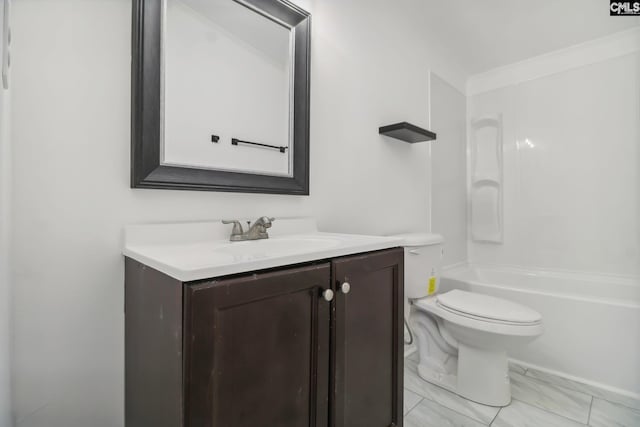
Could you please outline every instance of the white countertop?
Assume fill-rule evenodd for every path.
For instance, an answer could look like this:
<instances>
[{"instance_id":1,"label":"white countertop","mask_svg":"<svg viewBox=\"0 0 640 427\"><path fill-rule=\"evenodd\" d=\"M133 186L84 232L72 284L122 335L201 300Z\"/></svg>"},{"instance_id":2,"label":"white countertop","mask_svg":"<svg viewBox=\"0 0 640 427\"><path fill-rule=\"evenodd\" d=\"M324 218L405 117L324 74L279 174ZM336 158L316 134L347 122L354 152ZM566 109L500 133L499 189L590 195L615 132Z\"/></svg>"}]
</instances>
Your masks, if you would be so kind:
<instances>
[{"instance_id":1,"label":"white countertop","mask_svg":"<svg viewBox=\"0 0 640 427\"><path fill-rule=\"evenodd\" d=\"M123 254L181 281L192 281L324 259L401 246L401 238L389 237L329 233L317 231L315 220L308 218L294 218L290 219L276 219L269 231L270 239L250 241L232 242L228 240L232 225L224 225L219 221L209 222L135 225L126 227Z\"/></svg>"}]
</instances>

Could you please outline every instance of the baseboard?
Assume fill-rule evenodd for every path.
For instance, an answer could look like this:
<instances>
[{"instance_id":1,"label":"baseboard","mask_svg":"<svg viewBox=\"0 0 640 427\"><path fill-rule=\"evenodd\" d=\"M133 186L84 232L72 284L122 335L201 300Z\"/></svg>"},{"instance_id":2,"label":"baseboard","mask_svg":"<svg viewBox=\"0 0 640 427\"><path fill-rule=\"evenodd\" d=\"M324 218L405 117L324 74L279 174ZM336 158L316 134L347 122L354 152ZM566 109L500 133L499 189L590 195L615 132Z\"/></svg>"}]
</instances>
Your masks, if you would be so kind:
<instances>
[{"instance_id":1,"label":"baseboard","mask_svg":"<svg viewBox=\"0 0 640 427\"><path fill-rule=\"evenodd\" d=\"M640 394L601 383L555 370L544 367L519 360L510 358L509 361L528 369L530 368L542 372L546 373L591 386L615 393L635 399L640 400Z\"/></svg>"}]
</instances>

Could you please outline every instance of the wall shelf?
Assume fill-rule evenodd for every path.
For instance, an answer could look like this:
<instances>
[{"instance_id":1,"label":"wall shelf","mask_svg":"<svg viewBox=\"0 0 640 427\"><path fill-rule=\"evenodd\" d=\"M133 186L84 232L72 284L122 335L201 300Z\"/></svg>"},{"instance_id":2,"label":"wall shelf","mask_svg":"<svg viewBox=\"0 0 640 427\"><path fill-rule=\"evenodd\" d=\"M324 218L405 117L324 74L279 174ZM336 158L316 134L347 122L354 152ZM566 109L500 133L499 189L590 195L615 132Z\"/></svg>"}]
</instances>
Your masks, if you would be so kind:
<instances>
[{"instance_id":1,"label":"wall shelf","mask_svg":"<svg viewBox=\"0 0 640 427\"><path fill-rule=\"evenodd\" d=\"M407 122L401 122L390 125L379 127L379 134L391 137L410 143L414 143L433 140L436 140L436 133L430 131L411 124Z\"/></svg>"}]
</instances>

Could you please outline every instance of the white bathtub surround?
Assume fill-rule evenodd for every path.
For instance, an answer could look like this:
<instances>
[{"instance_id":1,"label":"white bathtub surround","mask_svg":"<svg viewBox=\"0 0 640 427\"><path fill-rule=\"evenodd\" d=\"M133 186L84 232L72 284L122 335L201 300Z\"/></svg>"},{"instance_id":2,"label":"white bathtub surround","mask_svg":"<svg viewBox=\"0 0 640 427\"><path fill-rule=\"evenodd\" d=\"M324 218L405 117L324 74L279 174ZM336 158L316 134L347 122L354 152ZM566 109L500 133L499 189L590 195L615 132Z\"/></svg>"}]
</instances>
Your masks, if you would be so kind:
<instances>
[{"instance_id":1,"label":"white bathtub surround","mask_svg":"<svg viewBox=\"0 0 640 427\"><path fill-rule=\"evenodd\" d=\"M618 397L605 390L590 388L591 393L585 393L574 388L556 385L565 379L551 375L546 376L544 380L535 379L525 367L511 364L510 374L514 382L513 399L509 405L499 409L466 401L460 397L440 389L440 393L433 392L428 384L420 381L417 371L417 359L415 355L405 361L405 426L420 427L440 427L446 425L477 427L477 426L510 427L577 427L586 425L595 427L630 426L639 425L640 410L634 409L635 404L640 405L640 399L630 407L596 396L605 395L614 399ZM416 394L421 400L416 403Z\"/></svg>"},{"instance_id":2,"label":"white bathtub surround","mask_svg":"<svg viewBox=\"0 0 640 427\"><path fill-rule=\"evenodd\" d=\"M640 97L640 30L635 29L623 35L627 48L593 63L576 63L574 67L558 67L543 76L516 82L504 81L505 85L471 96L468 100L468 119L498 113L502 113L504 182L503 188L504 240L500 246L469 242L469 261L480 264L514 265L529 268L578 271L587 273L640 276L640 148ZM570 56L583 48L579 46L556 54L562 57Z\"/></svg>"},{"instance_id":3,"label":"white bathtub surround","mask_svg":"<svg viewBox=\"0 0 640 427\"><path fill-rule=\"evenodd\" d=\"M465 289L526 304L542 314L546 332L536 341L510 351L510 356L541 378L550 375L558 386L582 384L568 389L592 395L608 390L617 396L640 397L640 391L640 189L640 26L628 30L472 76L467 83L468 101L467 111L469 127L474 118L501 115L503 143L503 240L500 245L469 241L468 249L470 268L459 267L445 274L442 287ZM469 182L469 199L473 202L473 183ZM469 161L469 170L473 172L474 162Z\"/></svg>"},{"instance_id":4,"label":"white bathtub surround","mask_svg":"<svg viewBox=\"0 0 640 427\"><path fill-rule=\"evenodd\" d=\"M507 299L530 307L542 315L545 325L545 333L538 339L525 346L510 349L510 357L519 361L525 366L531 365L587 383L633 397L640 396L640 349L637 344L640 336L640 279L633 277L628 277L534 270L530 269L472 266L445 270L441 283L442 290L460 289Z\"/></svg>"}]
</instances>

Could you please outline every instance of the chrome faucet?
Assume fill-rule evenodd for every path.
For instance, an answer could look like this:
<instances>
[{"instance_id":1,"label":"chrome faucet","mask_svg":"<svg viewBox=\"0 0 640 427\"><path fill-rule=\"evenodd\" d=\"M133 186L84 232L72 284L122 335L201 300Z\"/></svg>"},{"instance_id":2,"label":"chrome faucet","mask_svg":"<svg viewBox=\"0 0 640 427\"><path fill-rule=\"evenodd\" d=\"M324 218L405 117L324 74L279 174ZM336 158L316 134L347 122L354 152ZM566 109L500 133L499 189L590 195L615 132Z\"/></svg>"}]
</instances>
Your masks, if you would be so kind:
<instances>
[{"instance_id":1,"label":"chrome faucet","mask_svg":"<svg viewBox=\"0 0 640 427\"><path fill-rule=\"evenodd\" d=\"M253 225L249 226L250 222L248 222L248 229L245 233L242 226L238 220L222 220L222 224L233 224L232 231L230 237L230 241L240 241L264 239L270 238L266 230L271 227L275 218L263 216L256 220Z\"/></svg>"}]
</instances>

